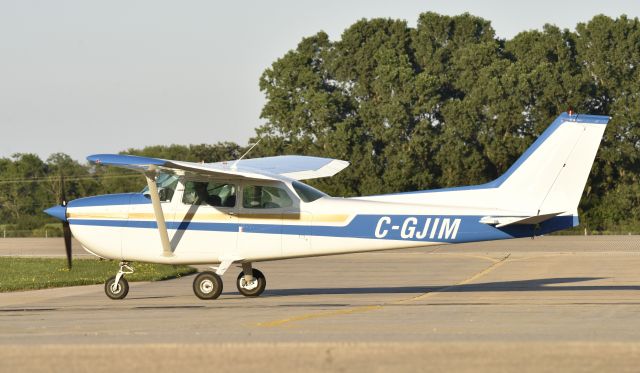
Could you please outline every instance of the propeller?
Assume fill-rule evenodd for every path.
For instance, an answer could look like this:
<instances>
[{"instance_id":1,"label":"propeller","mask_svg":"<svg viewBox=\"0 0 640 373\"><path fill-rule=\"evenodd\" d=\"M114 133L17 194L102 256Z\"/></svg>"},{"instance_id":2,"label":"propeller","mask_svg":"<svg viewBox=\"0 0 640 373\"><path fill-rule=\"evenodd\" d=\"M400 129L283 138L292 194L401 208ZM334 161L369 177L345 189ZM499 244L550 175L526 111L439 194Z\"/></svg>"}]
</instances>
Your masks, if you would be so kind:
<instances>
[{"instance_id":1,"label":"propeller","mask_svg":"<svg viewBox=\"0 0 640 373\"><path fill-rule=\"evenodd\" d=\"M72 269L72 235L69 223L67 219L63 219L62 224L63 234L66 252L67 261L68 265L68 269ZM60 205L66 209L67 202L64 184L64 177L62 173L60 175Z\"/></svg>"}]
</instances>

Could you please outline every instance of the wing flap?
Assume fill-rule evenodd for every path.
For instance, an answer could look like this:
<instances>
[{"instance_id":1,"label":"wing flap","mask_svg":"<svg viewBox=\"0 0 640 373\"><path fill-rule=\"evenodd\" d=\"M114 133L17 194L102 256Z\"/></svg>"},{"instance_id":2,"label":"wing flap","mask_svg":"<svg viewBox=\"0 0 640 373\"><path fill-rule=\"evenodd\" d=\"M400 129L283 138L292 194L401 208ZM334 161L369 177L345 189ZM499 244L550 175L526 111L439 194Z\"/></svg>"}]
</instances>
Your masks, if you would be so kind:
<instances>
[{"instance_id":1,"label":"wing flap","mask_svg":"<svg viewBox=\"0 0 640 373\"><path fill-rule=\"evenodd\" d=\"M232 162L234 167L240 170L244 170L256 172L266 172L279 175L296 180L304 180L332 176L349 166L349 162L330 158L292 155L277 156L240 160L236 162ZM216 162L214 165L221 164Z\"/></svg>"},{"instance_id":2,"label":"wing flap","mask_svg":"<svg viewBox=\"0 0 640 373\"><path fill-rule=\"evenodd\" d=\"M237 169L233 168L226 164L213 163L209 164L177 161L167 161L163 168L176 169L204 176L223 176L227 178L238 179L278 180L277 175L270 175L259 170L251 171Z\"/></svg>"}]
</instances>

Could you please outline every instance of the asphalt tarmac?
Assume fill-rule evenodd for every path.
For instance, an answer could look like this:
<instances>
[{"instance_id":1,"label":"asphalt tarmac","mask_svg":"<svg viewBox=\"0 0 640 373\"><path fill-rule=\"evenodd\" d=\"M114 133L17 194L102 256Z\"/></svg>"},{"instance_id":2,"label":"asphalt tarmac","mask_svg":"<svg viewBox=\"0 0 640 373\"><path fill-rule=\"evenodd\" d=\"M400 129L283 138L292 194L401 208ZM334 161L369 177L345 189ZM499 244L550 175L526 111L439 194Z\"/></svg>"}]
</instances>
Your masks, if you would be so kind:
<instances>
[{"instance_id":1,"label":"asphalt tarmac","mask_svg":"<svg viewBox=\"0 0 640 373\"><path fill-rule=\"evenodd\" d=\"M0 371L193 371L433 371L640 371L640 236L556 236L328 257L301 259L255 264L267 276L267 290L260 298L244 298L235 290L235 279L240 270L232 267L224 276L225 290L217 301L201 301L192 294L193 276L155 283L132 283L128 298L118 302L106 298L102 285L0 294ZM0 255L63 256L61 239L0 241Z\"/></svg>"}]
</instances>

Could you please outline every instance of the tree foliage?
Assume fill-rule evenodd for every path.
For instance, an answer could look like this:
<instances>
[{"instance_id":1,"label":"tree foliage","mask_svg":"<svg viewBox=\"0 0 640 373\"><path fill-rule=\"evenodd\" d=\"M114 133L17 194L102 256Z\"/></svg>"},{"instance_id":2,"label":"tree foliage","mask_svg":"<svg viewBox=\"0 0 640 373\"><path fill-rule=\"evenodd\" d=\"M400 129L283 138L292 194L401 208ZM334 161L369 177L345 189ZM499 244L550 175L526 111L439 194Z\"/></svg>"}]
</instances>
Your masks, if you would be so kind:
<instances>
[{"instance_id":1,"label":"tree foliage","mask_svg":"<svg viewBox=\"0 0 640 373\"><path fill-rule=\"evenodd\" d=\"M337 195L373 194L481 183L494 179L506 170L559 113L573 107L577 112L612 116L581 205L585 213L583 222L589 229L606 230L636 226L640 218L638 189L640 137L640 26L637 18L597 16L570 32L548 24L543 29L523 32L508 40L497 38L489 21L467 14L451 17L429 12L420 15L415 29L404 21L388 19L360 20L345 30L339 40L331 41L323 31L302 40L298 46L273 63L263 74L259 84L268 99L261 114L267 123L257 129L257 137L263 138L262 155L301 153L346 159L353 165L335 179L316 181L317 186Z\"/></svg>"}]
</instances>

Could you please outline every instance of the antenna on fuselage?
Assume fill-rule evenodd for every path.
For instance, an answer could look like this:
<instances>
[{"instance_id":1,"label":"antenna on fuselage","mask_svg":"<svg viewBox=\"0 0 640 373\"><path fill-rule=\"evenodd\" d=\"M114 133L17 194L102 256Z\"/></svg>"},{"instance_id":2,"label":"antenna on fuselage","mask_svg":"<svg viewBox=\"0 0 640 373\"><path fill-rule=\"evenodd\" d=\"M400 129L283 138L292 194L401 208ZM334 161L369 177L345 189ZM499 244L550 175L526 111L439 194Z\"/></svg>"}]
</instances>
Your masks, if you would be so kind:
<instances>
[{"instance_id":1,"label":"antenna on fuselage","mask_svg":"<svg viewBox=\"0 0 640 373\"><path fill-rule=\"evenodd\" d=\"M255 147L259 144L262 139L260 138L257 142L250 147L243 155L232 164L231 168L235 170L237 167L238 162L241 160L252 151L254 147Z\"/></svg>"}]
</instances>

